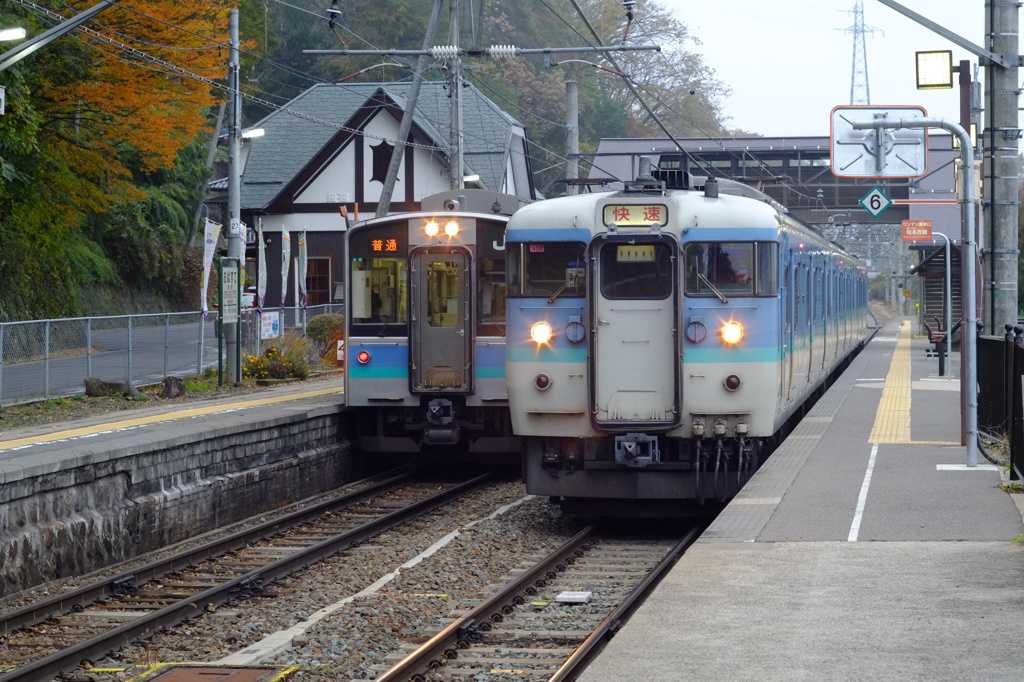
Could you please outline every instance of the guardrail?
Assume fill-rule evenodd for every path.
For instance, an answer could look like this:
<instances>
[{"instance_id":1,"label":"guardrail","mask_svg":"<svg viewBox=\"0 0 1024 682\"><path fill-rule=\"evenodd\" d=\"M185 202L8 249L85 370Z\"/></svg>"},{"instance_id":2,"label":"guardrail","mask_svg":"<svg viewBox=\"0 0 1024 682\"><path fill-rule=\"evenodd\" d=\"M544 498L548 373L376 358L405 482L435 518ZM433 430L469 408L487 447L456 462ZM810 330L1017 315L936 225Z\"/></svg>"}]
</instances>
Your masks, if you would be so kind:
<instances>
[{"instance_id":1,"label":"guardrail","mask_svg":"<svg viewBox=\"0 0 1024 682\"><path fill-rule=\"evenodd\" d=\"M218 364L218 327L216 310L205 316L198 311L192 312L54 319L0 323L0 407L83 393L85 377L94 377L113 382L125 382L137 387L161 383L165 377L197 375ZM297 329L304 333L306 321L319 314L343 311L340 303L302 308L273 309L280 315L280 330ZM257 355L274 340L261 340L261 323L256 309L242 309L242 353Z\"/></svg>"}]
</instances>

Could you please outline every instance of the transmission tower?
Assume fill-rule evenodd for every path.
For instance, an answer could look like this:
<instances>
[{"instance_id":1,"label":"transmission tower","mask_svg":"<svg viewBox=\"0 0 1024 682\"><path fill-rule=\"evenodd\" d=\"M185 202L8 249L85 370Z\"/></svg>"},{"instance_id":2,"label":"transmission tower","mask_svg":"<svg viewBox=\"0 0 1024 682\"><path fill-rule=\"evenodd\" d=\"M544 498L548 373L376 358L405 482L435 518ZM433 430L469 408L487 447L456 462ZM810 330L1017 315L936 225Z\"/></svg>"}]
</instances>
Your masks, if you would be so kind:
<instances>
[{"instance_id":1,"label":"transmission tower","mask_svg":"<svg viewBox=\"0 0 1024 682\"><path fill-rule=\"evenodd\" d=\"M853 16L854 21L853 26L842 30L853 35L853 52L850 97L850 104L870 104L870 93L866 55L865 38L865 33L873 33L879 29L865 26L864 19L863 0L856 0L855 7L847 12Z\"/></svg>"}]
</instances>

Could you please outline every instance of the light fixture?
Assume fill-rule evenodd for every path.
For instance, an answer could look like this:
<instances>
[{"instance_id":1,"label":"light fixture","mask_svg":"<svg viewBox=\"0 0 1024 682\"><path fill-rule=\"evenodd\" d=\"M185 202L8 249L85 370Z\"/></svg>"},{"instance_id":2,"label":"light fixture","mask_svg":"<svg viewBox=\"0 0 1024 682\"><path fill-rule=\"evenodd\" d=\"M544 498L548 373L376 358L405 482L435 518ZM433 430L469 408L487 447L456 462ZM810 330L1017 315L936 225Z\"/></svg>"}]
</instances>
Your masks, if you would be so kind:
<instances>
[{"instance_id":1,"label":"light fixture","mask_svg":"<svg viewBox=\"0 0 1024 682\"><path fill-rule=\"evenodd\" d=\"M551 326L546 322L536 322L531 329L531 337L536 343L541 344L547 343L551 340L553 333Z\"/></svg>"},{"instance_id":2,"label":"light fixture","mask_svg":"<svg viewBox=\"0 0 1024 682\"><path fill-rule=\"evenodd\" d=\"M722 339L729 344L736 344L743 338L743 328L738 322L729 321L724 324L721 329Z\"/></svg>"},{"instance_id":3,"label":"light fixture","mask_svg":"<svg viewBox=\"0 0 1024 682\"><path fill-rule=\"evenodd\" d=\"M936 89L951 89L953 85L952 53L951 49L941 51L920 51L915 53L916 63L916 75L917 89L925 90Z\"/></svg>"},{"instance_id":4,"label":"light fixture","mask_svg":"<svg viewBox=\"0 0 1024 682\"><path fill-rule=\"evenodd\" d=\"M468 175L464 176L463 181L466 182L477 182L480 180L480 176L477 173L472 175Z\"/></svg>"},{"instance_id":5,"label":"light fixture","mask_svg":"<svg viewBox=\"0 0 1024 682\"><path fill-rule=\"evenodd\" d=\"M439 224L435 221L429 221L425 226L424 230L426 235L430 237L433 237L438 235L440 229Z\"/></svg>"},{"instance_id":6,"label":"light fixture","mask_svg":"<svg viewBox=\"0 0 1024 682\"><path fill-rule=\"evenodd\" d=\"M11 28L0 30L0 41L9 41L22 39L26 37L26 29L21 27L14 27L16 28Z\"/></svg>"},{"instance_id":7,"label":"light fixture","mask_svg":"<svg viewBox=\"0 0 1024 682\"><path fill-rule=\"evenodd\" d=\"M459 232L460 227L457 221L451 220L445 224L444 228L445 234L449 237L455 237Z\"/></svg>"},{"instance_id":8,"label":"light fixture","mask_svg":"<svg viewBox=\"0 0 1024 682\"><path fill-rule=\"evenodd\" d=\"M261 128L252 128L254 129L243 130L241 134L243 139L250 139L262 137L265 135L265 130Z\"/></svg>"}]
</instances>

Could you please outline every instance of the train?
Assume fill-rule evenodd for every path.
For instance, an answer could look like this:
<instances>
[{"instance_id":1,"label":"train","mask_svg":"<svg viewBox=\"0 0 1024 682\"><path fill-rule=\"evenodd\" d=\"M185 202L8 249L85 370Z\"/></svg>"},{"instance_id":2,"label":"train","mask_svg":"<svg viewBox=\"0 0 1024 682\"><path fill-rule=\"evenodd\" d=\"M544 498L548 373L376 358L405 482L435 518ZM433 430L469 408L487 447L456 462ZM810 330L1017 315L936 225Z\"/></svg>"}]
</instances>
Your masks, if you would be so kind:
<instances>
[{"instance_id":1,"label":"train","mask_svg":"<svg viewBox=\"0 0 1024 682\"><path fill-rule=\"evenodd\" d=\"M510 216L525 203L520 197L479 189L445 191L422 199L419 210L353 222L344 235L348 259L345 304L346 361L345 372L346 405L354 417L356 443L364 453L428 454L432 452L499 453L520 456L521 442L512 435L504 373L506 324L505 229Z\"/></svg>"},{"instance_id":2,"label":"train","mask_svg":"<svg viewBox=\"0 0 1024 682\"><path fill-rule=\"evenodd\" d=\"M758 190L734 181L699 176L678 168L657 168L643 157L637 179L623 183L623 189L559 197L526 205L511 217L506 229L507 320L506 375L513 432L523 440L523 474L528 493L550 498L571 514L641 516L706 514L710 505L730 499L824 388L830 376L842 368L874 333L865 264Z\"/></svg>"}]
</instances>

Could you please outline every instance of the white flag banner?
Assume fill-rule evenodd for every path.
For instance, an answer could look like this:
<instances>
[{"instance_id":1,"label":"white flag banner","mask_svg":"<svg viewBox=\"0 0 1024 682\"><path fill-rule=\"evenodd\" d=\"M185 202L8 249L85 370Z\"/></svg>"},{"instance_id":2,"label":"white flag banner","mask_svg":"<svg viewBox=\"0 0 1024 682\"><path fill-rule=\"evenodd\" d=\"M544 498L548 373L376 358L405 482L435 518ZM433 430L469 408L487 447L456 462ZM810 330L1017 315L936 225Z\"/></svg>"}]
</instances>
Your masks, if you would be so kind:
<instances>
[{"instance_id":1,"label":"white flag banner","mask_svg":"<svg viewBox=\"0 0 1024 682\"><path fill-rule=\"evenodd\" d=\"M266 248L262 228L262 221L258 222L258 268L257 291L257 308L262 310L265 300L267 285L266 258Z\"/></svg>"},{"instance_id":2,"label":"white flag banner","mask_svg":"<svg viewBox=\"0 0 1024 682\"><path fill-rule=\"evenodd\" d=\"M281 304L280 308L285 308L288 288L288 280L290 265L290 237L287 229L283 229L281 243L282 255Z\"/></svg>"},{"instance_id":3,"label":"white flag banner","mask_svg":"<svg viewBox=\"0 0 1024 682\"><path fill-rule=\"evenodd\" d=\"M207 298L211 267L222 225L206 218L204 232L205 236L204 243L203 268L203 273L201 285L201 310L204 316L208 313Z\"/></svg>"},{"instance_id":4,"label":"white flag banner","mask_svg":"<svg viewBox=\"0 0 1024 682\"><path fill-rule=\"evenodd\" d=\"M306 231L299 232L297 275L301 307L305 309L307 305L306 276L307 268L307 254Z\"/></svg>"}]
</instances>

